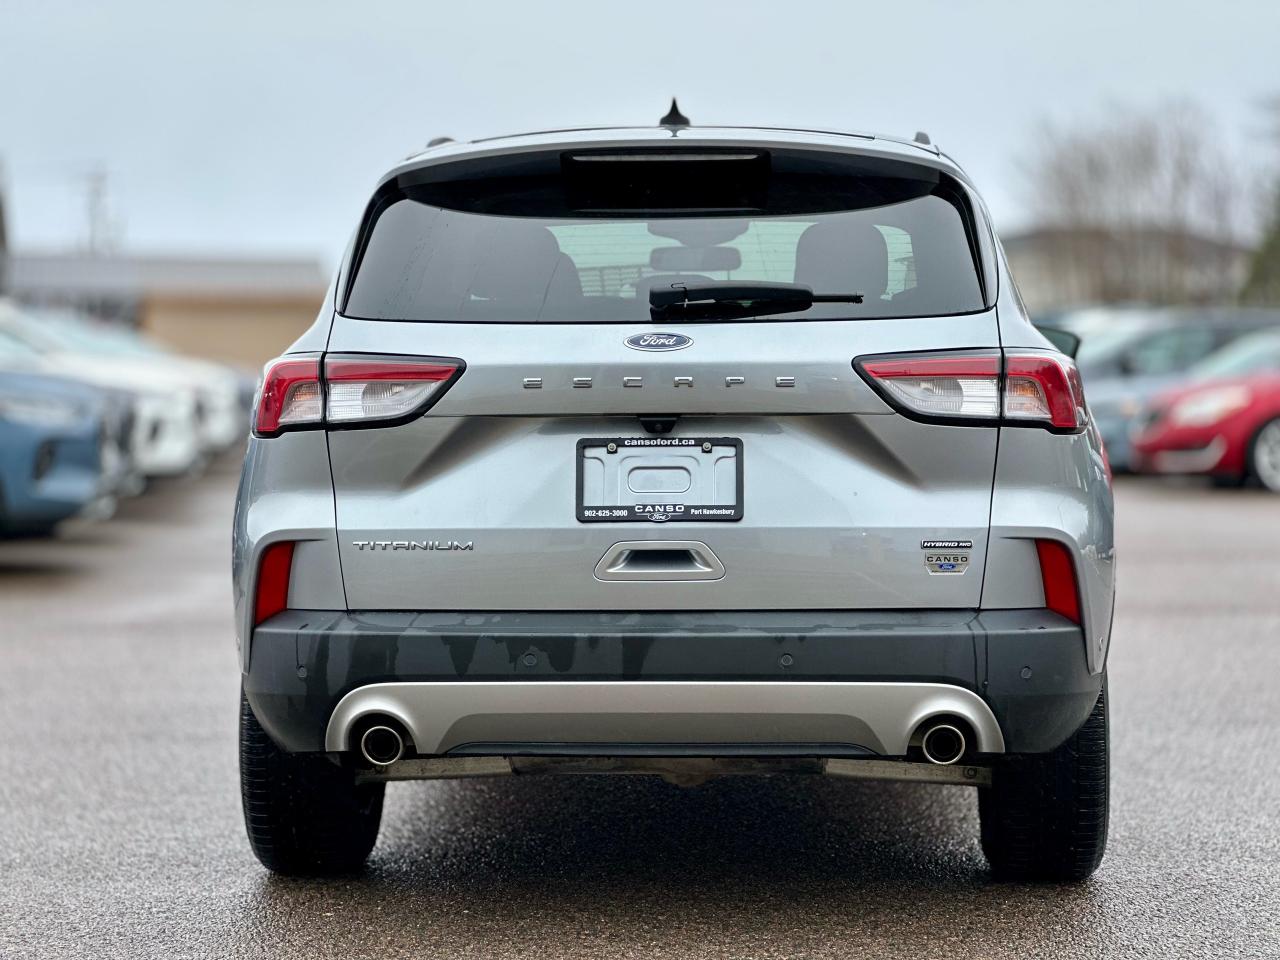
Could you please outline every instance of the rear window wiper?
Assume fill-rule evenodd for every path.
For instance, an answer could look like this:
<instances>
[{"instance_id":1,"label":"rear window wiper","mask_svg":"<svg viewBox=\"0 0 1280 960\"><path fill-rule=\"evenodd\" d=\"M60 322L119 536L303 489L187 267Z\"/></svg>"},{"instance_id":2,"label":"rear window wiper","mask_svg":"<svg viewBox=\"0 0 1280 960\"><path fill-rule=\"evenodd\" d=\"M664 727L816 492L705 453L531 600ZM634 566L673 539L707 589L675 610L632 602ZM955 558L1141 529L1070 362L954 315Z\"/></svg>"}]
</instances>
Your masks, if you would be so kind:
<instances>
[{"instance_id":1,"label":"rear window wiper","mask_svg":"<svg viewBox=\"0 0 1280 960\"><path fill-rule=\"evenodd\" d=\"M772 282L723 281L679 283L667 287L650 289L649 297L651 317L656 321L676 319L695 320L726 320L807 310L815 303L863 303L863 293L814 294L810 287L799 284Z\"/></svg>"}]
</instances>

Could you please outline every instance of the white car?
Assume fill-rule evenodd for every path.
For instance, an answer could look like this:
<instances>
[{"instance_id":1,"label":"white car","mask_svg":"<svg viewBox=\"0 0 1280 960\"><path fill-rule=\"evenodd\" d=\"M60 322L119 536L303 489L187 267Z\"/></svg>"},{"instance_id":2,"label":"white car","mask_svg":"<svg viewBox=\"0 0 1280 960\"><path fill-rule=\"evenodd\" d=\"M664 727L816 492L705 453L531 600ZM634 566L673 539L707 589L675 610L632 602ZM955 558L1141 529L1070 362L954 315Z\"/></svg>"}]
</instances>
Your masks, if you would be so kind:
<instances>
[{"instance_id":1,"label":"white car","mask_svg":"<svg viewBox=\"0 0 1280 960\"><path fill-rule=\"evenodd\" d=\"M100 386L125 390L134 395L133 421L129 436L129 451L134 471L145 478L186 473L198 464L202 453L198 430L196 390L179 375L155 361L142 363L115 358L105 363L103 356L73 350L64 340L8 303L0 303L0 346L13 356L21 351L38 355L39 369Z\"/></svg>"},{"instance_id":2,"label":"white car","mask_svg":"<svg viewBox=\"0 0 1280 960\"><path fill-rule=\"evenodd\" d=\"M202 454L209 455L223 451L248 435L248 413L241 401L240 378L235 371L221 364L177 354L130 329L86 321L73 314L60 311L29 311L32 321L40 324L42 329L74 351L99 357L110 357L112 363L121 362L136 364L195 391L197 435Z\"/></svg>"}]
</instances>

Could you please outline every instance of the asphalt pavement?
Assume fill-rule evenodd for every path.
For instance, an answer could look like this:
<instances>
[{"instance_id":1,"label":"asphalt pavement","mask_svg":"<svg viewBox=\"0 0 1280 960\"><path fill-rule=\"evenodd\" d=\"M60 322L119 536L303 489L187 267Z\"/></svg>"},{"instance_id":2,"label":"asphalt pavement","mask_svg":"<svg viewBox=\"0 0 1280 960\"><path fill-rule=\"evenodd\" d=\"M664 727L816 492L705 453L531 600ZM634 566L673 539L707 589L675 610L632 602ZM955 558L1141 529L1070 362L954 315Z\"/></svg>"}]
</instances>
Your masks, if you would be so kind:
<instances>
[{"instance_id":1,"label":"asphalt pavement","mask_svg":"<svg viewBox=\"0 0 1280 960\"><path fill-rule=\"evenodd\" d=\"M1130 481L1119 483L1120 595L1110 669L1113 746L1112 832L1107 858L1092 881L1072 886L1003 885L989 880L977 841L976 793L968 788L830 781L818 778L728 779L684 789L650 777L513 779L390 785L380 841L363 876L326 883L273 878L257 864L243 837L236 769L237 672L230 610L229 539L237 464L227 461L200 479L161 484L108 524L70 529L57 541L0 542L0 957L539 957L854 957L1280 957L1280 563L1280 499L1256 492Z\"/></svg>"}]
</instances>

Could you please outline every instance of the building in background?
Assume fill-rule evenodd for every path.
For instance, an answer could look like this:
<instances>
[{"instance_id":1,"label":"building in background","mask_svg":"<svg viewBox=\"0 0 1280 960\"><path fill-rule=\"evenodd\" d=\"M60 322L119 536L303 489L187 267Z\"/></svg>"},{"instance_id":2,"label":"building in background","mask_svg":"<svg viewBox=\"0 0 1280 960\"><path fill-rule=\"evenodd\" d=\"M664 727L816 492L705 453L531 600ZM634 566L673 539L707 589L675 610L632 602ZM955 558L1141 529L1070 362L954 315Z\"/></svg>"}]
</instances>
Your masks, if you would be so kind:
<instances>
[{"instance_id":1,"label":"building in background","mask_svg":"<svg viewBox=\"0 0 1280 960\"><path fill-rule=\"evenodd\" d=\"M1156 228L1130 230L1074 227L1041 227L1003 238L1011 270L1029 310L1035 314L1083 305L1110 303L1136 303L1164 305L1230 304L1236 301L1249 273L1253 252L1249 246L1196 234Z\"/></svg>"},{"instance_id":2,"label":"building in background","mask_svg":"<svg viewBox=\"0 0 1280 960\"><path fill-rule=\"evenodd\" d=\"M281 352L315 320L328 281L319 260L307 258L235 258L147 257L83 252L34 254L11 251L7 258L7 293L18 301L36 306L69 308L134 327L181 352L254 370Z\"/></svg>"}]
</instances>

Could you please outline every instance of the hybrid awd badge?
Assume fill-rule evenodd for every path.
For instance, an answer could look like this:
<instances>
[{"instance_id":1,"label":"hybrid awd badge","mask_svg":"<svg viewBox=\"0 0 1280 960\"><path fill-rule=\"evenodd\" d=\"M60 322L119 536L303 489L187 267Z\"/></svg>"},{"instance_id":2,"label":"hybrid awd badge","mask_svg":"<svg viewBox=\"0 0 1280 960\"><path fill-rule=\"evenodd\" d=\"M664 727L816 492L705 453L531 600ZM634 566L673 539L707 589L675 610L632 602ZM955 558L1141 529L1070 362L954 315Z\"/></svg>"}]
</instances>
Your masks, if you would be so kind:
<instances>
[{"instance_id":1,"label":"hybrid awd badge","mask_svg":"<svg viewBox=\"0 0 1280 960\"><path fill-rule=\"evenodd\" d=\"M971 540L921 540L921 547L925 552L925 562L928 572L932 575L955 575L964 574L968 568L973 544Z\"/></svg>"}]
</instances>

